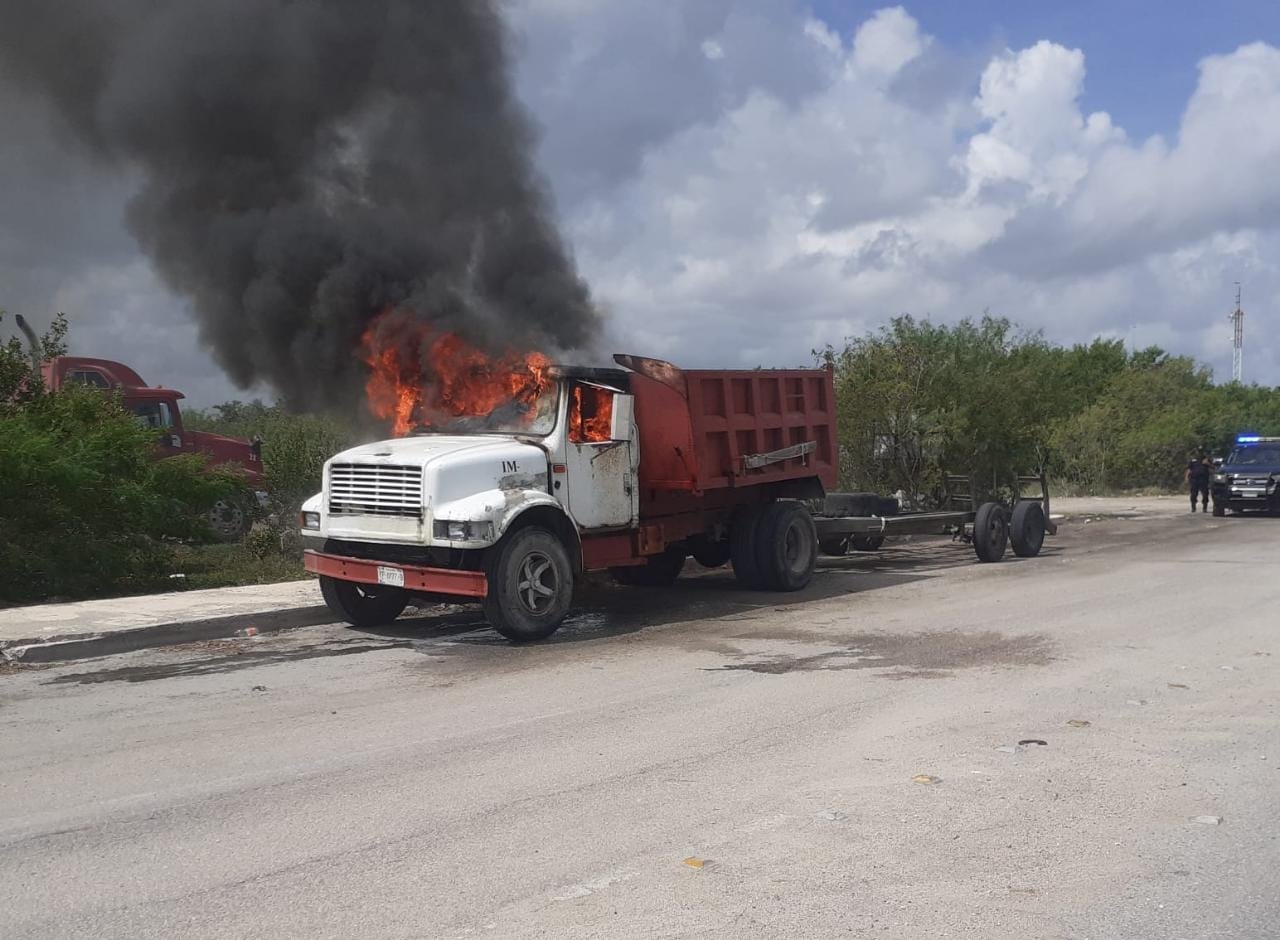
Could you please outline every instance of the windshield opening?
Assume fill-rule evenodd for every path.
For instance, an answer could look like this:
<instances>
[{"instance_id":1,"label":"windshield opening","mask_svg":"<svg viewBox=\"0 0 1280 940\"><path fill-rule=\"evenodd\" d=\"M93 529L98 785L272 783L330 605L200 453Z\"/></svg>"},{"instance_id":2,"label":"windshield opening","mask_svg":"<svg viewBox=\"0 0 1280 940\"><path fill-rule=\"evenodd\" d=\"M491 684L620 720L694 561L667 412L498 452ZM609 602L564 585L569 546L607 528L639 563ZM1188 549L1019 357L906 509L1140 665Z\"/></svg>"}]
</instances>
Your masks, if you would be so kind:
<instances>
[{"instance_id":1,"label":"windshield opening","mask_svg":"<svg viewBox=\"0 0 1280 940\"><path fill-rule=\"evenodd\" d=\"M493 408L482 413L458 403L442 403L442 407L431 408L424 403L420 408L411 434L447 433L452 434L468 434L501 433L545 436L553 431L556 423L559 387L554 381L531 396L507 400Z\"/></svg>"},{"instance_id":2,"label":"windshield opening","mask_svg":"<svg viewBox=\"0 0 1280 940\"><path fill-rule=\"evenodd\" d=\"M1238 447L1233 451L1227 461L1229 466L1260 466L1280 468L1280 445L1273 445L1269 444Z\"/></svg>"},{"instance_id":3,"label":"windshield opening","mask_svg":"<svg viewBox=\"0 0 1280 940\"><path fill-rule=\"evenodd\" d=\"M171 428L173 424L170 410L167 403L161 402L144 402L131 405L130 410L134 417L135 422L142 427L157 430L163 430Z\"/></svg>"}]
</instances>

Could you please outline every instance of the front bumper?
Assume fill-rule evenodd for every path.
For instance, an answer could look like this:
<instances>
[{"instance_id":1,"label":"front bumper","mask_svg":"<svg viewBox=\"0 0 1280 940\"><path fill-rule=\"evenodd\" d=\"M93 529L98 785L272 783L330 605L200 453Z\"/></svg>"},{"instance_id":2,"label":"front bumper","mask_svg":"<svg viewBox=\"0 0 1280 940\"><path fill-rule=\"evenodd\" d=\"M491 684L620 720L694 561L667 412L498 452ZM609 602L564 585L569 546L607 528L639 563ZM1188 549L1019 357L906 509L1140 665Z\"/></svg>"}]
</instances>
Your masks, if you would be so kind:
<instances>
[{"instance_id":1,"label":"front bumper","mask_svg":"<svg viewBox=\"0 0 1280 940\"><path fill-rule=\"evenodd\" d=\"M414 593L437 594L476 598L487 596L487 579L484 572L418 566L372 560L332 554L307 549L304 553L304 568L315 574L363 584L389 584L388 573L399 572L403 580L403 589Z\"/></svg>"},{"instance_id":2,"label":"front bumper","mask_svg":"<svg viewBox=\"0 0 1280 940\"><path fill-rule=\"evenodd\" d=\"M1280 509L1280 491L1264 487L1243 487L1216 483L1212 488L1212 497L1215 504L1236 511L1265 510L1274 511Z\"/></svg>"}]
</instances>

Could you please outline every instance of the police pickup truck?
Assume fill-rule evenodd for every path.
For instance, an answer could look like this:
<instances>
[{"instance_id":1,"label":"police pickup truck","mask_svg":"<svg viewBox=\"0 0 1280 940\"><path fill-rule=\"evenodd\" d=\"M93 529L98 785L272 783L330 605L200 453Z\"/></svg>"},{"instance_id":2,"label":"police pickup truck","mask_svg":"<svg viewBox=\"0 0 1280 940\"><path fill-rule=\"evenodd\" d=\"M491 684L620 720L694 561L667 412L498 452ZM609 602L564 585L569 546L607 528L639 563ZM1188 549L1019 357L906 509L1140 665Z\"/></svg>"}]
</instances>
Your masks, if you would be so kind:
<instances>
[{"instance_id":1,"label":"police pickup truck","mask_svg":"<svg viewBox=\"0 0 1280 940\"><path fill-rule=\"evenodd\" d=\"M1254 435L1243 435L1238 437L1231 453L1214 472L1211 489L1214 516L1224 516L1228 509L1234 513L1252 511L1280 512L1280 437L1266 437Z\"/></svg>"}]
</instances>

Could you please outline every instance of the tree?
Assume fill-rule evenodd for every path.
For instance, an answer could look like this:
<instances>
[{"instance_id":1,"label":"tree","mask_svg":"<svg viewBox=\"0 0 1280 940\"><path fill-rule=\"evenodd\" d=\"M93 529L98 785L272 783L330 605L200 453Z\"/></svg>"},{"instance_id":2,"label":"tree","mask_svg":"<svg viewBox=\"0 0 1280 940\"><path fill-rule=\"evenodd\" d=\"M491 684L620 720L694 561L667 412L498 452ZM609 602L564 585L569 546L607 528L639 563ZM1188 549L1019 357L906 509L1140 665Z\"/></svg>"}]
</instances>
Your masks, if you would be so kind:
<instances>
[{"instance_id":1,"label":"tree","mask_svg":"<svg viewBox=\"0 0 1280 940\"><path fill-rule=\"evenodd\" d=\"M1053 387L1049 380L1064 370L1048 368L1063 356L1036 334L1019 333L1008 320L989 317L942 327L903 315L875 334L848 341L841 352L829 348L818 353L820 360L834 369L841 449L841 475L843 486L890 491L902 489L916 502L939 498L945 473L971 474L978 489L993 492L1009 486L1017 473L1040 467L1046 459L1047 421L1063 407L1045 393Z\"/></svg>"}]
</instances>

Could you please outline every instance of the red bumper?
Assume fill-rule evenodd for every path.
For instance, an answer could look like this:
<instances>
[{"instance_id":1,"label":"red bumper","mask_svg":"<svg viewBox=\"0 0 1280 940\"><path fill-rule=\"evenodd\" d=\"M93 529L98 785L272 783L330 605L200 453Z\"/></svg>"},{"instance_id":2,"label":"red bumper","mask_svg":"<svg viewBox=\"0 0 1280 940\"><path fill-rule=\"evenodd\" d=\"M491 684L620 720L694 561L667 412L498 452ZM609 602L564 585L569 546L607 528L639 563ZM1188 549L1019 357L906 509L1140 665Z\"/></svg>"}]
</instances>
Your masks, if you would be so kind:
<instances>
[{"instance_id":1,"label":"red bumper","mask_svg":"<svg viewBox=\"0 0 1280 940\"><path fill-rule=\"evenodd\" d=\"M369 584L389 583L379 576L379 569L391 569L403 573L404 589L415 592L482 598L487 595L487 579L483 572L433 568L382 562L305 550L304 565L307 571L347 581Z\"/></svg>"}]
</instances>

